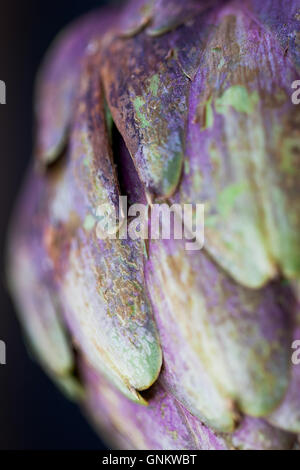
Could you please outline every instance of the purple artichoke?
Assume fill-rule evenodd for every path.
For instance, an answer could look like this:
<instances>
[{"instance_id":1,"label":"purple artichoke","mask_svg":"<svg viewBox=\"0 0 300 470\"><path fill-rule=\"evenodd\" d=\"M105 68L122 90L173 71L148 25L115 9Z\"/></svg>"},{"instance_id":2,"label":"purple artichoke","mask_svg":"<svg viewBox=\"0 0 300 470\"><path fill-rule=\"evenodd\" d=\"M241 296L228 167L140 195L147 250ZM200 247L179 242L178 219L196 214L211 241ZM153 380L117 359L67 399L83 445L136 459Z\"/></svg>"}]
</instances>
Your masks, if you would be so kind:
<instances>
[{"instance_id":1,"label":"purple artichoke","mask_svg":"<svg viewBox=\"0 0 300 470\"><path fill-rule=\"evenodd\" d=\"M300 234L299 199L300 112L291 99L292 85L300 76L300 5L297 0L280 1L133 0L120 11L102 10L89 14L67 29L54 43L38 77L36 96L36 144L32 163L12 222L9 239L9 283L26 333L39 360L54 380L85 408L101 433L118 448L161 449L292 449L300 432L300 364L292 363L293 342L300 339ZM202 250L187 252L183 239L101 238L97 235L97 208L105 204L109 211L118 211L120 195L126 195L129 204L205 204L205 242Z\"/></svg>"}]
</instances>

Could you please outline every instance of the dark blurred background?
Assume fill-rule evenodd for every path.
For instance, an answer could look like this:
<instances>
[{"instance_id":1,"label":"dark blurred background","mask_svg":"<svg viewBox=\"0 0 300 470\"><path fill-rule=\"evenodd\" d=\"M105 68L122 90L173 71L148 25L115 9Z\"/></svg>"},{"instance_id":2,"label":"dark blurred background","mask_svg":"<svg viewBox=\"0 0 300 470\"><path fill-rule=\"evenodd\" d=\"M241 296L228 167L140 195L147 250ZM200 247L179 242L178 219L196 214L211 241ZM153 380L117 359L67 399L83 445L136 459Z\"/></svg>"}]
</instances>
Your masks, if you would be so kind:
<instances>
[{"instance_id":1,"label":"dark blurred background","mask_svg":"<svg viewBox=\"0 0 300 470\"><path fill-rule=\"evenodd\" d=\"M34 82L38 66L49 44L59 30L74 18L100 5L110 3L123 3L97 0L55 0L42 2L38 0L0 0L0 80L5 80L7 92L7 105L0 105L0 212L1 253L0 312L0 339L6 342L7 365L0 365L0 449L104 449L105 447L87 423L77 407L65 399L35 363L30 359L24 346L20 329L12 303L6 291L4 267L5 261L5 241L7 225L21 182L23 174L31 156L33 123L32 104Z\"/></svg>"}]
</instances>

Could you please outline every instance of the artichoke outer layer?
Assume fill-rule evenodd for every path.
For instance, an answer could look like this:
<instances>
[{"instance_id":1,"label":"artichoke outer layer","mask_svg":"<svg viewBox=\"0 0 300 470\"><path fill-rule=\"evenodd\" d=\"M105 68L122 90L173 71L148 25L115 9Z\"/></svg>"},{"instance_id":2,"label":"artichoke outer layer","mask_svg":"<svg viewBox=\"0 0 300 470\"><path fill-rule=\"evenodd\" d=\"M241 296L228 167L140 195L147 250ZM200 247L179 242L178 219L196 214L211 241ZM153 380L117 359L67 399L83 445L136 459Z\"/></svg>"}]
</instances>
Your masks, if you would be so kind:
<instances>
[{"instance_id":1,"label":"artichoke outer layer","mask_svg":"<svg viewBox=\"0 0 300 470\"><path fill-rule=\"evenodd\" d=\"M37 81L35 164L31 166L10 230L8 279L26 334L38 359L66 393L81 402L100 431L104 430L116 447L148 449L291 449L300 431L300 366L291 364L291 341L300 339L299 320L300 227L299 208L299 110L291 101L291 83L299 78L299 6L296 1L239 2L179 0L130 1L121 12L100 10L87 15L63 32L52 46ZM205 249L188 253L181 240L99 239L97 235L97 208L104 203L111 214L117 209L120 194L132 202L205 203ZM119 214L117 229L121 229L123 214Z\"/></svg>"}]
</instances>

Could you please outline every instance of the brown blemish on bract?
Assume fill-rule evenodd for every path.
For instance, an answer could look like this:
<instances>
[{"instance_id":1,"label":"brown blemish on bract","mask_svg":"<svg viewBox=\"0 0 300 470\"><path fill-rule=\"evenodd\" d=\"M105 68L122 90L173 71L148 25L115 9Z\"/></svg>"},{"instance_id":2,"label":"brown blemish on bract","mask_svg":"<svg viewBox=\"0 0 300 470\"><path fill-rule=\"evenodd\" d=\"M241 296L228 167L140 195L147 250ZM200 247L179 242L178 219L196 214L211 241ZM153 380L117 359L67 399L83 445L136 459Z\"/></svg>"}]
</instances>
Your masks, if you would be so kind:
<instances>
[{"instance_id":1,"label":"brown blemish on bract","mask_svg":"<svg viewBox=\"0 0 300 470\"><path fill-rule=\"evenodd\" d=\"M129 27L120 33L119 32L119 37L127 39L133 37L143 31L151 21L151 16L149 13L149 15L142 18L140 22L136 22L138 23Z\"/></svg>"},{"instance_id":2,"label":"brown blemish on bract","mask_svg":"<svg viewBox=\"0 0 300 470\"><path fill-rule=\"evenodd\" d=\"M113 306L113 312L110 312L111 315L116 316L125 324L128 320L134 316L137 320L144 322L146 319L146 309L144 309L144 313L140 314L143 310L140 306L140 304L146 301L138 295L142 293L143 287L133 280L129 279L129 271L124 268L132 264L129 260L129 254L119 245L118 253L122 256L122 262L119 267L121 276L112 278L109 289L107 286L107 280L110 265L115 262L114 257L106 259L105 264L107 268L106 272L100 271L97 272L97 278L98 284L107 305L109 306ZM118 244L120 240L114 240L112 243ZM120 302L114 302L117 297ZM136 270L138 270L138 266L136 264Z\"/></svg>"},{"instance_id":3,"label":"brown blemish on bract","mask_svg":"<svg viewBox=\"0 0 300 470\"><path fill-rule=\"evenodd\" d=\"M57 281L61 281L68 268L68 258L71 241L77 230L81 225L81 221L77 215L73 212L70 216L70 218L67 224L59 223L56 226L50 225L44 230L43 241L46 252L53 263L54 275Z\"/></svg>"}]
</instances>

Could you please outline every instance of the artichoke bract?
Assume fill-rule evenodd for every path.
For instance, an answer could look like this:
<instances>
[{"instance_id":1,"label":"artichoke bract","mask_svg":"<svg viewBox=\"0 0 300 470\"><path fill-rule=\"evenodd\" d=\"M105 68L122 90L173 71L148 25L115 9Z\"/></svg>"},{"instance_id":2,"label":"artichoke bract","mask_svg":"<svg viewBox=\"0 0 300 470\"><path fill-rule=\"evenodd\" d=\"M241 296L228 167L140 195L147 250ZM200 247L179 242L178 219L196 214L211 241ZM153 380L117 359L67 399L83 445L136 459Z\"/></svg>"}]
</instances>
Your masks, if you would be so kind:
<instances>
[{"instance_id":1,"label":"artichoke bract","mask_svg":"<svg viewBox=\"0 0 300 470\"><path fill-rule=\"evenodd\" d=\"M118 449L291 449L296 445L300 429L300 364L292 360L294 342L300 339L300 194L299 190L300 120L299 107L292 102L292 85L300 76L300 4L296 1L271 1L133 0L120 10L106 9L90 13L70 26L54 42L39 73L36 90L36 141L34 156L10 227L8 250L8 281L27 337L39 361L61 388L85 408L100 433ZM188 251L183 240L171 233L169 239L119 236L127 207L119 208L120 196L126 196L128 204L146 205L148 214L153 205L205 204L205 241L202 250ZM116 236L98 237L99 207L104 205L108 213L118 213Z\"/></svg>"}]
</instances>

